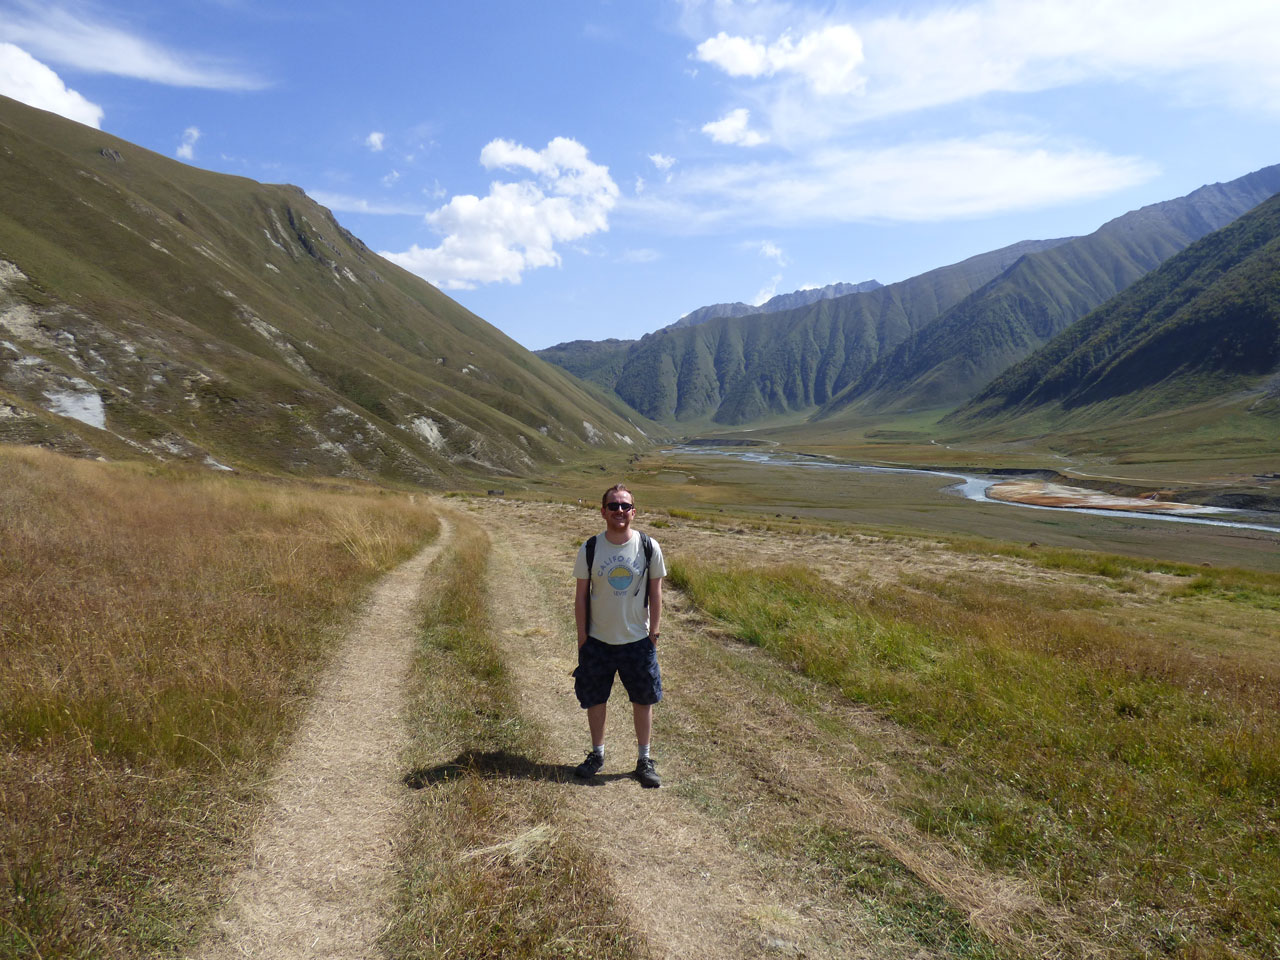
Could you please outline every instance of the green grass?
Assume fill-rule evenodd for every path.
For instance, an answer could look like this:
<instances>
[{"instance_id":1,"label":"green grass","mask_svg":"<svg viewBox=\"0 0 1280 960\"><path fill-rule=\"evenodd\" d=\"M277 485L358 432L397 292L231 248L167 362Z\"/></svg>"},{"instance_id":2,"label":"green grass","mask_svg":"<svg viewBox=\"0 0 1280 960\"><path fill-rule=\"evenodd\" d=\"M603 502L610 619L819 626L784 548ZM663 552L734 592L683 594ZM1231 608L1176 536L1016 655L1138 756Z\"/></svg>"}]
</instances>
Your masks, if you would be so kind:
<instances>
[{"instance_id":1,"label":"green grass","mask_svg":"<svg viewBox=\"0 0 1280 960\"><path fill-rule=\"evenodd\" d=\"M1280 845L1274 798L1280 791L1280 705L1274 681L1242 685L1205 679L1194 658L1063 613L1042 613L1034 602L962 585L949 594L941 587L926 595L895 587L855 599L800 567L728 569L676 562L671 578L704 612L740 638L764 647L793 667L931 739L959 760L916 800L912 814L921 827L959 842L995 869L1030 871L1046 888L1084 912L1115 899L1124 905L1118 936L1133 952L1159 952L1201 946L1274 956L1280 935Z\"/></svg>"}]
</instances>

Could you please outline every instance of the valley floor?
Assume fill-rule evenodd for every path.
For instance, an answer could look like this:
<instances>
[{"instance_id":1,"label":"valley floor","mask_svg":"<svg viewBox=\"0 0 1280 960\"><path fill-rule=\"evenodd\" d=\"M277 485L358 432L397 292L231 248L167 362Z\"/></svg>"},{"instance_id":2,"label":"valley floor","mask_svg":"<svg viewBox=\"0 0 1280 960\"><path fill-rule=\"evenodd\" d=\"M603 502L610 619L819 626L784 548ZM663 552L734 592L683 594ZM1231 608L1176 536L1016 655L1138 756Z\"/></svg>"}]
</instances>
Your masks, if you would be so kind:
<instances>
[{"instance_id":1,"label":"valley floor","mask_svg":"<svg viewBox=\"0 0 1280 960\"><path fill-rule=\"evenodd\" d=\"M275 808L269 808L260 837L286 821L302 824L290 848L304 849L325 838L304 824L328 820L287 784L291 763L319 797L343 791L355 780L371 800L402 781L418 788L399 798L401 820L364 839L385 880L408 884L398 903L360 896L344 899L346 931L365 931L364 941L287 949L270 908L230 908L258 927L237 956L592 956L595 942L608 942L611 957L1093 957L1180 953L1181 956L1280 956L1280 942L1214 930L1211 910L1183 917L1186 905L1152 903L1125 882L1073 887L1018 856L1002 859L921 813L931 805L961 816L960 808L929 793L945 783L963 781L991 791L990 802L1039 819L1050 814L1016 785L967 768L964 752L841 693L839 687L738 638L732 629L677 589L668 587L661 655L667 697L656 710L654 750L666 786L644 791L628 775L634 762L630 712L620 689L614 690L604 774L579 783L570 774L588 743L585 720L573 697L572 579L573 552L599 524L595 511L574 506L492 499L448 501L448 527L484 544L483 611L475 611L496 660L481 672L486 679L471 689L448 659L467 656L456 640L439 644L427 689L455 721L409 716L426 734L412 753L416 773L384 761L376 772L363 767L371 743L397 741L385 719L336 737L345 747L330 761L303 745L297 760L286 762ZM855 594L924 584L986 583L999 592L1027 589L1095 620L1099 628L1142 625L1150 638L1217 648L1212 662L1226 668L1271 659L1280 611L1266 604L1241 611L1175 608L1170 598L1175 577L1135 573L1120 586L1113 573L1033 566L1020 558L964 552L900 537L781 534L757 528L663 519L652 529L671 559L783 570L798 560L823 581ZM329 873L316 873L310 857L279 857L279 888L311 884L330 900L342 880L343 853ZM350 698L368 694L322 683L305 726L333 727ZM446 590L452 556L447 542L427 576L425 590ZM395 690L396 662L365 672L361 682ZM315 911L290 907L298 930L326 936ZM467 691L507 687L501 707ZM519 903L502 902L502 886L520 890ZM426 553L404 575L418 582ZM589 884L595 905L579 902Z\"/></svg>"}]
</instances>

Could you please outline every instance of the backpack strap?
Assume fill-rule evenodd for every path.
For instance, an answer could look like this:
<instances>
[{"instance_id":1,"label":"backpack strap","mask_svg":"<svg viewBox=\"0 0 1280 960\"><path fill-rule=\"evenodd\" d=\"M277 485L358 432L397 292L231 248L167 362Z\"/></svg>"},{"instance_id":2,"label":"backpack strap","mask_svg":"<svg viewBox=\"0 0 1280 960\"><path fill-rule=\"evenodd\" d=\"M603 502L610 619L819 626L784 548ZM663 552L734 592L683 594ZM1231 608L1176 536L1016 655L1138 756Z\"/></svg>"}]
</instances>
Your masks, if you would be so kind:
<instances>
[{"instance_id":1,"label":"backpack strap","mask_svg":"<svg viewBox=\"0 0 1280 960\"><path fill-rule=\"evenodd\" d=\"M588 588L585 600L586 626L589 631L590 625L590 613L591 595L593 583L592 571L596 545L596 536L592 535L584 544L586 557L586 562L588 569Z\"/></svg>"},{"instance_id":2,"label":"backpack strap","mask_svg":"<svg viewBox=\"0 0 1280 960\"><path fill-rule=\"evenodd\" d=\"M640 537L645 559L644 567L641 573L645 593L644 602L646 609L649 605L650 587L650 583L648 575L653 551L653 543L650 537L642 531L638 531ZM639 588L637 588L637 595L639 592Z\"/></svg>"}]
</instances>

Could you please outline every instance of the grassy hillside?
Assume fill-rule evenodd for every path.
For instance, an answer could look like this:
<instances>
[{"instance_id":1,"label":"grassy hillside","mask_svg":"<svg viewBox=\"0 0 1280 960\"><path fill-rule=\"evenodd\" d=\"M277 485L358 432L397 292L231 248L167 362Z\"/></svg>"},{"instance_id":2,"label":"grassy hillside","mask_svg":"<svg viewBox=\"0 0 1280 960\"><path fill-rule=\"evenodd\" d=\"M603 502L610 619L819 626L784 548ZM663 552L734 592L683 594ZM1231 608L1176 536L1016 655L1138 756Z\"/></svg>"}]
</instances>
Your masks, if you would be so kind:
<instances>
[{"instance_id":1,"label":"grassy hillside","mask_svg":"<svg viewBox=\"0 0 1280 960\"><path fill-rule=\"evenodd\" d=\"M1014 362L1021 360L1087 313L1205 234L1220 228L1280 190L1280 166L1273 166L1228 183L1205 186L1185 197L1146 207L1113 220L1092 234L1023 258L992 283L970 296L886 354L855 383L825 407L819 416L828 417L855 405L864 412L949 407L965 401Z\"/></svg>"},{"instance_id":2,"label":"grassy hillside","mask_svg":"<svg viewBox=\"0 0 1280 960\"><path fill-rule=\"evenodd\" d=\"M611 393L624 364L627 352L637 341L612 338L601 341L579 340L565 342L537 351L539 357L567 371L580 379L593 383Z\"/></svg>"},{"instance_id":3,"label":"grassy hillside","mask_svg":"<svg viewBox=\"0 0 1280 960\"><path fill-rule=\"evenodd\" d=\"M597 447L625 447L645 441L639 429L558 369L539 359L428 284L378 257L295 187L266 185L191 168L81 125L0 97L0 173L7 187L0 211L0 439L40 443L81 454L190 460L303 474L331 474L439 483L466 471L513 473Z\"/></svg>"},{"instance_id":4,"label":"grassy hillside","mask_svg":"<svg viewBox=\"0 0 1280 960\"><path fill-rule=\"evenodd\" d=\"M579 377L612 392L625 365L628 352L639 341L607 339L602 341L580 340L565 342L535 352L539 356ZM721 317L740 317L754 314L777 313L805 306L819 301L877 289L883 285L873 279L856 284L840 283L778 295L758 306L738 302L709 305L696 309L663 329L673 329L696 326Z\"/></svg>"},{"instance_id":5,"label":"grassy hillside","mask_svg":"<svg viewBox=\"0 0 1280 960\"><path fill-rule=\"evenodd\" d=\"M1033 241L974 257L906 281L781 312L737 318L714 318L696 326L666 329L645 337L628 350L615 386L618 396L646 416L664 422L706 421L734 425L810 409L824 403L857 379L881 354L993 278L1026 253L1051 246L1055 241Z\"/></svg>"},{"instance_id":6,"label":"grassy hillside","mask_svg":"<svg viewBox=\"0 0 1280 960\"><path fill-rule=\"evenodd\" d=\"M1280 196L1188 248L1004 374L943 424L976 435L994 436L1014 432L1089 432L1097 436L1129 433L1132 449L1150 448L1172 440L1187 453L1207 446L1222 455L1238 448L1261 452L1280 448L1280 244Z\"/></svg>"}]
</instances>

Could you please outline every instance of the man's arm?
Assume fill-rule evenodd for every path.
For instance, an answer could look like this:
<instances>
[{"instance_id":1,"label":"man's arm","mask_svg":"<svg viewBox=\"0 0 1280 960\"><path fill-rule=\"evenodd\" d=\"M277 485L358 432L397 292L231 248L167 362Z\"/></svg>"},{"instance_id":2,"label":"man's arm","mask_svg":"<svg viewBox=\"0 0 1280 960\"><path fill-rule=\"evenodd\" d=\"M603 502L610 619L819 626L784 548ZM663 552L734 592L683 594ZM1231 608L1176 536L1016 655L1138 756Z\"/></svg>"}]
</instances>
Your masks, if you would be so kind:
<instances>
[{"instance_id":1,"label":"man's arm","mask_svg":"<svg viewBox=\"0 0 1280 960\"><path fill-rule=\"evenodd\" d=\"M660 631L660 623L662 607L662 577L649 581L649 629L651 638L655 638ZM652 641L656 644L656 639Z\"/></svg>"},{"instance_id":2,"label":"man's arm","mask_svg":"<svg viewBox=\"0 0 1280 960\"><path fill-rule=\"evenodd\" d=\"M577 629L577 642L579 649L586 643L588 629L587 616L587 600L590 583L590 579L576 579L576 590L574 606Z\"/></svg>"}]
</instances>

